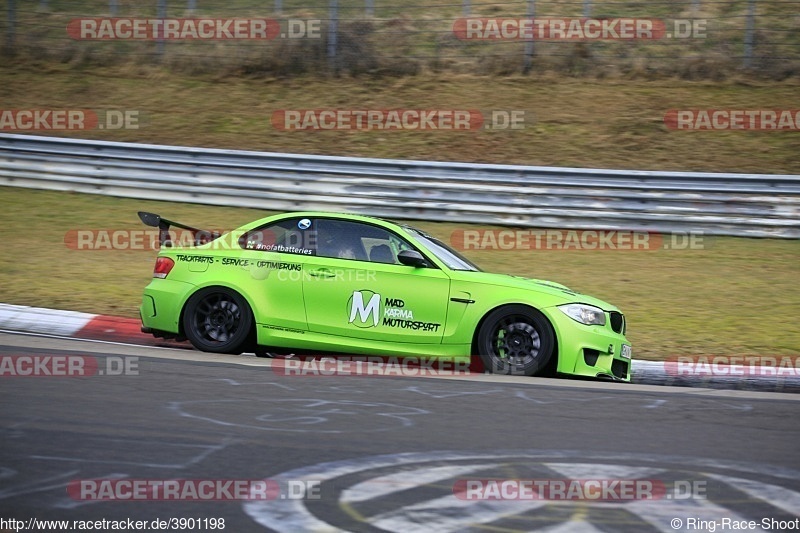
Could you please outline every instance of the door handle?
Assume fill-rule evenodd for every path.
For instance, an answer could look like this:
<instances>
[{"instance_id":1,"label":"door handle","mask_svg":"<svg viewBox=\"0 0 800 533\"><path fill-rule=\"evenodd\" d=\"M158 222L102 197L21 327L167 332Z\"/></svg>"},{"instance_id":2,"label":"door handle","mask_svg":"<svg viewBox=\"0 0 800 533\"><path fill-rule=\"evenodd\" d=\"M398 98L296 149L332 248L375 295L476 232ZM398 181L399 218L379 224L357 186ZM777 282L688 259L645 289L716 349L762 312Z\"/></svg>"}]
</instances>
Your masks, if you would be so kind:
<instances>
[{"instance_id":1,"label":"door handle","mask_svg":"<svg viewBox=\"0 0 800 533\"><path fill-rule=\"evenodd\" d=\"M308 274L313 277L322 278L330 278L335 277L335 273L331 272L330 270L324 269L309 271Z\"/></svg>"}]
</instances>

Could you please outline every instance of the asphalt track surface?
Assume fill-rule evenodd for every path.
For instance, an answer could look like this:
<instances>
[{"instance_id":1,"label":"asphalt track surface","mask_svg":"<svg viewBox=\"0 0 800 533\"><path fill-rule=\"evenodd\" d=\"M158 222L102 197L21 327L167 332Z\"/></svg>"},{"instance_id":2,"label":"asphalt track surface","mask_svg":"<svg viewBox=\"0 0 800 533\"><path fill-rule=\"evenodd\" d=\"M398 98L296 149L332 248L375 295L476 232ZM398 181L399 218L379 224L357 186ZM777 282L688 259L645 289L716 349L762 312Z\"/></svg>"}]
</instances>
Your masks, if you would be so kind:
<instances>
[{"instance_id":1,"label":"asphalt track surface","mask_svg":"<svg viewBox=\"0 0 800 533\"><path fill-rule=\"evenodd\" d=\"M701 531L699 520L716 521L716 531L724 531L723 519L755 521L758 530L785 531L800 514L800 395L478 375L462 379L408 377L284 376L271 370L271 361L248 356L218 356L190 351L0 333L0 355L82 355L97 360L100 370L125 360L136 367L129 375L98 375L83 377L0 377L0 518L91 520L224 518L226 531L616 531ZM93 501L70 496L68 483L86 479L191 480L267 480L279 489L273 499L252 501ZM640 480L666 489L654 499L466 500L455 496L453 487L465 480ZM290 492L305 481L314 493Z\"/></svg>"}]
</instances>

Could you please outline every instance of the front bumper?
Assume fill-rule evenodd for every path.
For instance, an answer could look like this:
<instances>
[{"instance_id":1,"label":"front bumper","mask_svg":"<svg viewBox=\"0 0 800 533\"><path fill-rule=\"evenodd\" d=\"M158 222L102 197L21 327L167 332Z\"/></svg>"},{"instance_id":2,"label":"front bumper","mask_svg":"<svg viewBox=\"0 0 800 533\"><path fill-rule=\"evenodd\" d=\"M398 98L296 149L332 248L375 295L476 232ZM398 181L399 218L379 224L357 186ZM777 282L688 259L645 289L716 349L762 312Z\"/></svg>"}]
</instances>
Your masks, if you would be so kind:
<instances>
[{"instance_id":1,"label":"front bumper","mask_svg":"<svg viewBox=\"0 0 800 533\"><path fill-rule=\"evenodd\" d=\"M586 326L572 319L556 308L550 308L548 314L557 334L559 346L558 373L597 378L609 378L619 381L630 382L631 359L622 356L623 345L632 346L623 333L617 333L612 330L608 314L605 326Z\"/></svg>"}]
</instances>

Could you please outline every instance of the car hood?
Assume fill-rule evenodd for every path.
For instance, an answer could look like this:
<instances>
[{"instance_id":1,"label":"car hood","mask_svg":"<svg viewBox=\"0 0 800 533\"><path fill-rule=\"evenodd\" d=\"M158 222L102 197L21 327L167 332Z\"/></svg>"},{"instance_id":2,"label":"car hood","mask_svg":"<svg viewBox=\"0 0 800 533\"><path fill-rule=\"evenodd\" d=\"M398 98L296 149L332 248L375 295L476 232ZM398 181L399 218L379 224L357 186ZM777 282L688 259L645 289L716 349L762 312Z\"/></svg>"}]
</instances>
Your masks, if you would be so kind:
<instances>
[{"instance_id":1,"label":"car hood","mask_svg":"<svg viewBox=\"0 0 800 533\"><path fill-rule=\"evenodd\" d=\"M507 288L513 288L547 294L564 300L564 303L583 303L595 306L607 311L620 311L617 307L597 298L574 291L559 283L546 280L527 278L505 274L469 271L453 271L454 278L464 282L489 284Z\"/></svg>"}]
</instances>

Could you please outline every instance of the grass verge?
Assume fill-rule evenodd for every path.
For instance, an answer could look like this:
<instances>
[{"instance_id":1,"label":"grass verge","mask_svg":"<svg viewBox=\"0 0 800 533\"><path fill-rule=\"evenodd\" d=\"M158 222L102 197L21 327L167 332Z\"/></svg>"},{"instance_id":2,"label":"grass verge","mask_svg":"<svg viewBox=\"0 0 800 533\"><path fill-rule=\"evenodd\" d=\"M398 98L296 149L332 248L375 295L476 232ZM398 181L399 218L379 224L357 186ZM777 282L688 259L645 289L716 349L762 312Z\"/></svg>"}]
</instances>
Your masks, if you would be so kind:
<instances>
[{"instance_id":1,"label":"grass verge","mask_svg":"<svg viewBox=\"0 0 800 533\"><path fill-rule=\"evenodd\" d=\"M676 80L612 80L572 79L537 73L530 76L490 77L447 75L413 76L385 79L300 77L289 79L268 79L244 76L194 76L176 74L156 67L131 65L83 69L64 64L34 62L0 65L0 101L5 109L114 109L138 112L142 122L140 129L23 132L133 142L330 155L578 167L721 172L800 173L800 135L795 131L677 131L666 128L663 115L670 109L796 109L798 79L779 83L741 80L717 83ZM524 129L463 131L280 131L271 125L272 113L288 109L477 109L484 112L517 110L526 112Z\"/></svg>"}]
</instances>

